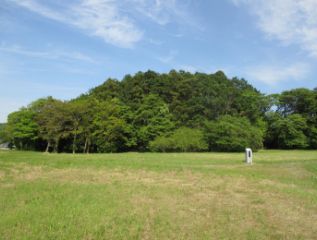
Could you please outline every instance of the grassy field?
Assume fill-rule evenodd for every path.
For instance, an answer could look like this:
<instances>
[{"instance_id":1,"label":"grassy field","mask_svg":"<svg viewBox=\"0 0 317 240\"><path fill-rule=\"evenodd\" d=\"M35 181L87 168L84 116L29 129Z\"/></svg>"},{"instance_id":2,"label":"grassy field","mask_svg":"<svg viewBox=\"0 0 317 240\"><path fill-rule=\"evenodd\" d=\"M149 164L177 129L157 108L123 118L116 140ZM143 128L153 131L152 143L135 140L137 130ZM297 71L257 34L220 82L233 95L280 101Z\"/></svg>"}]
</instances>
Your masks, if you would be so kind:
<instances>
[{"instance_id":1,"label":"grassy field","mask_svg":"<svg viewBox=\"0 0 317 240\"><path fill-rule=\"evenodd\" d=\"M175 154L140 153L78 155L0 151L0 239L317 239L317 151L262 151L254 154L254 165L248 166L243 163L244 154L238 153L197 153Z\"/></svg>"}]
</instances>

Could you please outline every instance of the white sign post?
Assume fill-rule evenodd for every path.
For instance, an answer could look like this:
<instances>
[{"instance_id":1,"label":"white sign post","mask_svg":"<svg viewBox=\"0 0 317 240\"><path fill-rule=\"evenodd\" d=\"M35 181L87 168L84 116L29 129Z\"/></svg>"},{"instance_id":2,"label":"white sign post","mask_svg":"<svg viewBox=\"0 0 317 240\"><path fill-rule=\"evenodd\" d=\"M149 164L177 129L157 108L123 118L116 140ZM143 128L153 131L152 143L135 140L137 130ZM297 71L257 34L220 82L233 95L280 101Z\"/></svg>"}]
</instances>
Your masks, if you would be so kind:
<instances>
[{"instance_id":1,"label":"white sign post","mask_svg":"<svg viewBox=\"0 0 317 240\"><path fill-rule=\"evenodd\" d=\"M245 151L245 160L246 164L252 164L252 158L253 156L251 148L246 148Z\"/></svg>"}]
</instances>

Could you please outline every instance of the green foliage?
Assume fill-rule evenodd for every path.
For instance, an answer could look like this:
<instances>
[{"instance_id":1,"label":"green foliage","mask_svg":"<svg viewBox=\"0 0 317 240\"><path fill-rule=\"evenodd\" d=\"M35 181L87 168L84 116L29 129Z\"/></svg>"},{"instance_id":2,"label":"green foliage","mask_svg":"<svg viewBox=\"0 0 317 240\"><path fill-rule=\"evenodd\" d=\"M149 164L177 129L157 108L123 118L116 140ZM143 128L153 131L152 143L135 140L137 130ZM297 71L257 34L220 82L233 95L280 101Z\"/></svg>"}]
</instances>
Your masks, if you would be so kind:
<instances>
[{"instance_id":1,"label":"green foliage","mask_svg":"<svg viewBox=\"0 0 317 240\"><path fill-rule=\"evenodd\" d=\"M183 147L168 142L172 139L181 144L181 135L189 134L196 135L185 128L205 129L204 134L208 142L208 150L227 151L241 151L247 146L257 149L262 147L263 135L266 148L317 148L317 91L301 88L267 96L261 93L245 80L236 78L229 79L221 70L213 74L193 73L172 70L168 73L160 74L150 70L145 72L139 72L134 75L127 75L120 81L111 79L70 101L60 101L51 97L39 99L11 116L8 125L2 133L0 128L0 138L5 138L17 144L19 149L31 149L61 152L103 152L146 151L160 145L161 151L197 151L188 147ZM197 152L206 149L198 147Z\"/></svg>"},{"instance_id":2,"label":"green foliage","mask_svg":"<svg viewBox=\"0 0 317 240\"><path fill-rule=\"evenodd\" d=\"M308 129L308 134L309 144L310 148L315 149L317 149L317 126L314 127L314 126L310 127Z\"/></svg>"},{"instance_id":3,"label":"green foliage","mask_svg":"<svg viewBox=\"0 0 317 240\"><path fill-rule=\"evenodd\" d=\"M302 88L285 91L278 95L276 99L279 100L275 103L279 115L272 116L270 113L267 122L271 127L271 131L268 132L266 142L269 147L288 148L317 148L317 138L316 134L317 118L317 91ZM279 130L283 132L282 136L277 136L279 135L273 131L277 131ZM297 124L301 124L300 126L296 126Z\"/></svg>"},{"instance_id":4,"label":"green foliage","mask_svg":"<svg viewBox=\"0 0 317 240\"><path fill-rule=\"evenodd\" d=\"M282 116L278 113L273 113L268 115L267 120L268 118L268 127L266 139L268 146L288 149L297 148L304 148L308 147L308 140L304 133L307 129L307 124L306 119L299 114L292 114L285 117Z\"/></svg>"},{"instance_id":5,"label":"green foliage","mask_svg":"<svg viewBox=\"0 0 317 240\"><path fill-rule=\"evenodd\" d=\"M85 98L83 99L79 98L79 103L78 103L81 107L81 120L79 125L78 126L80 137L81 137L80 142L82 146L82 150L85 154L90 152L91 145L93 144L93 135L95 128L94 121L96 110L97 110L98 102L96 99L89 97L90 98ZM73 144L74 146L74 141Z\"/></svg>"},{"instance_id":6,"label":"green foliage","mask_svg":"<svg viewBox=\"0 0 317 240\"><path fill-rule=\"evenodd\" d=\"M67 113L69 116L69 121L70 133L73 138L72 141L72 152L75 153L78 147L77 144L78 137L82 136L87 138L88 133L89 135L90 124L92 124L91 115L92 114L91 110L94 109L91 103L88 99L79 99L67 103L65 107L67 108ZM87 147L86 145L83 150L85 153ZM88 139L85 143L87 144Z\"/></svg>"},{"instance_id":7,"label":"green foliage","mask_svg":"<svg viewBox=\"0 0 317 240\"><path fill-rule=\"evenodd\" d=\"M278 111L279 112L284 115L295 114L300 114L306 117L315 117L317 113L317 105L316 92L304 88L300 88L298 89L294 89L289 91L285 91L279 96Z\"/></svg>"},{"instance_id":8,"label":"green foliage","mask_svg":"<svg viewBox=\"0 0 317 240\"><path fill-rule=\"evenodd\" d=\"M262 148L263 137L261 129L258 128L251 125L250 121L247 118L235 117L227 115L221 117L215 121L210 121L205 123L205 135L209 146L209 150L216 151L230 151L234 152L243 151L247 147L251 147L255 151Z\"/></svg>"},{"instance_id":9,"label":"green foliage","mask_svg":"<svg viewBox=\"0 0 317 240\"><path fill-rule=\"evenodd\" d=\"M168 136L160 136L150 143L150 150L156 152L197 152L204 151L208 150L208 146L204 139L203 132L198 129L192 129L183 127L176 130L172 135Z\"/></svg>"},{"instance_id":10,"label":"green foliage","mask_svg":"<svg viewBox=\"0 0 317 240\"><path fill-rule=\"evenodd\" d=\"M7 136L18 149L32 149L34 146L35 141L38 137L38 126L36 122L34 121L35 113L26 108L22 108L21 110L11 113L8 117L8 121L6 127L6 131L8 134Z\"/></svg>"},{"instance_id":11,"label":"green foliage","mask_svg":"<svg viewBox=\"0 0 317 240\"><path fill-rule=\"evenodd\" d=\"M39 136L43 139L47 141L46 151L49 151L52 146L55 152L59 152L59 144L62 138L68 137L71 133L72 128L71 125L71 120L68 111L66 103L49 97L50 98L42 99L41 103L37 109L36 120L39 127Z\"/></svg>"},{"instance_id":12,"label":"green foliage","mask_svg":"<svg viewBox=\"0 0 317 240\"><path fill-rule=\"evenodd\" d=\"M169 111L167 104L161 99L156 95L151 94L143 99L142 103L135 113L133 124L136 129L137 133L138 141L138 146L140 150L146 150L150 141L154 140L158 136L162 135L172 130L174 126L172 120L172 116Z\"/></svg>"},{"instance_id":13,"label":"green foliage","mask_svg":"<svg viewBox=\"0 0 317 240\"><path fill-rule=\"evenodd\" d=\"M90 96L92 96L97 99L103 101L110 100L114 98L119 98L121 89L120 86L120 82L114 79L109 79L101 85L91 90L90 91Z\"/></svg>"},{"instance_id":14,"label":"green foliage","mask_svg":"<svg viewBox=\"0 0 317 240\"><path fill-rule=\"evenodd\" d=\"M8 134L6 130L6 124L1 123L0 126L0 144L5 142L9 142L10 140L8 136Z\"/></svg>"},{"instance_id":15,"label":"green foliage","mask_svg":"<svg viewBox=\"0 0 317 240\"><path fill-rule=\"evenodd\" d=\"M131 148L135 145L135 140L133 134L133 130L131 124L128 123L130 115L130 109L122 104L121 104L119 100L114 98L114 99L108 101L102 102L98 102L96 107L96 111L93 123L95 128L93 134L98 152L112 152L125 151Z\"/></svg>"}]
</instances>

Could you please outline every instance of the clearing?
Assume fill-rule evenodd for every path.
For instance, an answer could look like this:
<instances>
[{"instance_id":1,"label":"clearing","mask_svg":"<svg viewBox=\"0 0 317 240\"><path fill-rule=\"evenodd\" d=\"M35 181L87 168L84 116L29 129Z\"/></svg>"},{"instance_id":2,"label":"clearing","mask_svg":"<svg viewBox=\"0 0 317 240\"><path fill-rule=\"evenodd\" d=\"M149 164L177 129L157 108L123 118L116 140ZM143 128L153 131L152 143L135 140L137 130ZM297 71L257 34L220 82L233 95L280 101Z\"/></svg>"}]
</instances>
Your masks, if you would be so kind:
<instances>
[{"instance_id":1,"label":"clearing","mask_svg":"<svg viewBox=\"0 0 317 240\"><path fill-rule=\"evenodd\" d=\"M254 163L251 167L243 163L244 153L136 153L79 155L63 154L47 154L32 152L0 151L0 239L316 239L317 233L317 151L261 151L254 154Z\"/></svg>"}]
</instances>

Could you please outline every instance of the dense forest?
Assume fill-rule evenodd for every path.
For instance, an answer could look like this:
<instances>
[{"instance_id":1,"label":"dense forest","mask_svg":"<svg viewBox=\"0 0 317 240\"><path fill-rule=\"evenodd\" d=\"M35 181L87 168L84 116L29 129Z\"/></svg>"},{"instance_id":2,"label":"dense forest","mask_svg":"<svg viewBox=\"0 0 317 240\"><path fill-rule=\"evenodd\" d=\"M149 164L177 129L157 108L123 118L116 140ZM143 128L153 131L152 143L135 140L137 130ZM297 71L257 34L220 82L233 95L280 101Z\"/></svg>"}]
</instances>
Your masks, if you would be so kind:
<instances>
[{"instance_id":1,"label":"dense forest","mask_svg":"<svg viewBox=\"0 0 317 240\"><path fill-rule=\"evenodd\" d=\"M132 76L127 74L121 81L110 79L75 99L68 101L63 101L50 97L39 99L33 102L8 116L7 124L0 125L0 140L10 142L11 146L21 150L34 150L50 152L80 152L85 153L96 152L150 151L173 152L198 151L243 151L245 147L250 147L256 150L263 148L304 149L317 149L317 89L312 90L303 88L285 91L280 94L266 95L260 92L243 79L234 78L230 79L221 71L214 74L192 73L173 70L166 74L161 74L151 71L139 72Z\"/></svg>"}]
</instances>

